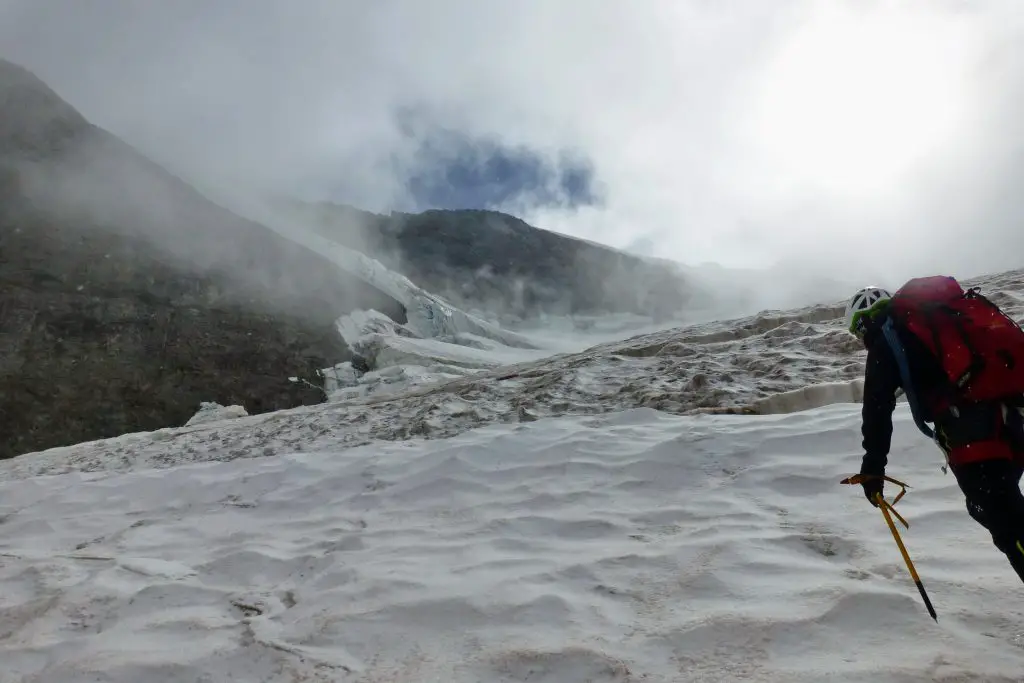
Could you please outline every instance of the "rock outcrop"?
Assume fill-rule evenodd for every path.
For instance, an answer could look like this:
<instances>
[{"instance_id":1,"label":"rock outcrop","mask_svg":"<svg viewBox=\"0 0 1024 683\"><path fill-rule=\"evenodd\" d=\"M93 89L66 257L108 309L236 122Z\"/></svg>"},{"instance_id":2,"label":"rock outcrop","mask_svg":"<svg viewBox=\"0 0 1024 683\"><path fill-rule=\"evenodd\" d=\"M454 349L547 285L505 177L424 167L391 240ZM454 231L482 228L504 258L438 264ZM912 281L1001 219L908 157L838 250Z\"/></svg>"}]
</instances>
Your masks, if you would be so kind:
<instances>
[{"instance_id":1,"label":"rock outcrop","mask_svg":"<svg viewBox=\"0 0 1024 683\"><path fill-rule=\"evenodd\" d=\"M204 402L243 406L251 414L323 401L321 391L287 379L296 375L318 384L316 370L348 359L351 355L334 326L336 318L357 308L373 308L404 324L406 312L396 300L342 271L326 259L263 226L227 211L117 138L90 123L35 76L20 67L0 59L0 458L130 432L184 424Z\"/></svg>"}]
</instances>

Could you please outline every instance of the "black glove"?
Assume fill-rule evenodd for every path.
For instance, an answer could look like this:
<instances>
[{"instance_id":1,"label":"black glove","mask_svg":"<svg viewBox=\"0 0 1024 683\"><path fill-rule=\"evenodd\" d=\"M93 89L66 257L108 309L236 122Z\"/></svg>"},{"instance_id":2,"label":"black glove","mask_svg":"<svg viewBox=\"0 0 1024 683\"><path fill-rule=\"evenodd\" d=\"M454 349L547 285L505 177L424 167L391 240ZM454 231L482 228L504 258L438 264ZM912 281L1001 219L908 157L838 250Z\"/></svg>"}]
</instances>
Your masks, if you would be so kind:
<instances>
[{"instance_id":1,"label":"black glove","mask_svg":"<svg viewBox=\"0 0 1024 683\"><path fill-rule=\"evenodd\" d=\"M862 465L860 473L864 478L861 483L864 491L865 496L876 508L878 505L876 496L883 494L884 484L884 467L879 467L866 461Z\"/></svg>"}]
</instances>

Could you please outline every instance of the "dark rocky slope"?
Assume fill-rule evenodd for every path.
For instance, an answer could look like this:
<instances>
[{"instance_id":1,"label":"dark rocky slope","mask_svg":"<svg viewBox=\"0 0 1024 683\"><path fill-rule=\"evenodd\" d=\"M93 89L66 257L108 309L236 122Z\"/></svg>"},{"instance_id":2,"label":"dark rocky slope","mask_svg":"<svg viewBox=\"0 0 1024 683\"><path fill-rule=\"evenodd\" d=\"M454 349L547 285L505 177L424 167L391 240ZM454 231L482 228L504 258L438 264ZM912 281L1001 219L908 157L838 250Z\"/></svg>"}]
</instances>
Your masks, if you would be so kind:
<instances>
[{"instance_id":1,"label":"dark rocky slope","mask_svg":"<svg viewBox=\"0 0 1024 683\"><path fill-rule=\"evenodd\" d=\"M322 393L287 379L294 374L316 381L315 370L349 358L350 353L333 327L336 317L353 309L373 307L405 323L405 312L397 301L337 269L332 263L268 229L223 209L113 136L91 124L28 71L0 59L0 458L81 441L183 424L204 401L243 405L251 414L321 401Z\"/></svg>"},{"instance_id":2,"label":"dark rocky slope","mask_svg":"<svg viewBox=\"0 0 1024 683\"><path fill-rule=\"evenodd\" d=\"M434 210L416 214L397 212L384 216L337 204L282 202L278 208L299 218L325 236L362 251L410 278L417 284L465 309L482 308L489 312L525 318L539 315L592 314L627 312L663 319L686 309L697 288L681 271L666 262L644 259L606 246L540 229L505 213L475 210Z\"/></svg>"}]
</instances>

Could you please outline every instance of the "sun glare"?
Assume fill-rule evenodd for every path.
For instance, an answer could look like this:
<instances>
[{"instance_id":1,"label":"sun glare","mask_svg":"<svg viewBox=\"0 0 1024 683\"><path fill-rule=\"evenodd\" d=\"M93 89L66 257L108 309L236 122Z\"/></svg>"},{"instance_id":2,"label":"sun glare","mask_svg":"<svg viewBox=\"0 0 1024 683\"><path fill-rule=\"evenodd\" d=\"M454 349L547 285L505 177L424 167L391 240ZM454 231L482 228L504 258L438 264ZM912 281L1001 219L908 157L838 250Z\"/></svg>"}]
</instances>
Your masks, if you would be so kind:
<instances>
[{"instance_id":1,"label":"sun glare","mask_svg":"<svg viewBox=\"0 0 1024 683\"><path fill-rule=\"evenodd\" d=\"M966 36L962 25L939 16L834 10L801 27L767 66L755 96L747 133L770 170L784 181L850 198L863 199L887 193L919 163L954 139L962 125L969 95L964 79Z\"/></svg>"}]
</instances>

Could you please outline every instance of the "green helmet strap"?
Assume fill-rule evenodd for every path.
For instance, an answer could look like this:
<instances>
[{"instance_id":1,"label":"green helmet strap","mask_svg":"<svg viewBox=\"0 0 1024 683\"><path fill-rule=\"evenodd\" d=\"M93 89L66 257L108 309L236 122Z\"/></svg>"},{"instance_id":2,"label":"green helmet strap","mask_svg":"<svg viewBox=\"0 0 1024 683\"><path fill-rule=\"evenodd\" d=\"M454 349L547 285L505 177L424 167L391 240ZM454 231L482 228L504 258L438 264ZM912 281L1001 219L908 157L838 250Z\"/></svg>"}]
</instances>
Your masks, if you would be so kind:
<instances>
[{"instance_id":1,"label":"green helmet strap","mask_svg":"<svg viewBox=\"0 0 1024 683\"><path fill-rule=\"evenodd\" d=\"M866 326L865 317L872 319L876 318L879 314L885 310L891 300L887 298L882 298L877 301L869 308L853 312L851 319L849 331L857 336Z\"/></svg>"}]
</instances>

